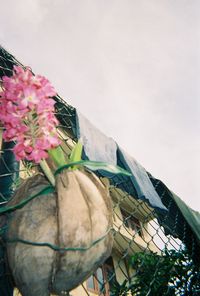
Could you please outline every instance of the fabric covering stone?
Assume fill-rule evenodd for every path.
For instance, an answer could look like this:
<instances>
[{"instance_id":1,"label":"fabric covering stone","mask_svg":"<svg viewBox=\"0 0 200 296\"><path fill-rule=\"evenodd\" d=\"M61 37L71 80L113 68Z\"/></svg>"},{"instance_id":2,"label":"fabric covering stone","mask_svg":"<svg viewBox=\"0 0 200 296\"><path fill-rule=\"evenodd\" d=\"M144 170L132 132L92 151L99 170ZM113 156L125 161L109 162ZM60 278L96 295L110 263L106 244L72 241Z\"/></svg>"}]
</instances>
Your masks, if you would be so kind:
<instances>
[{"instance_id":1,"label":"fabric covering stone","mask_svg":"<svg viewBox=\"0 0 200 296\"><path fill-rule=\"evenodd\" d=\"M63 291L69 291L74 288L82 282L101 264L108 258L111 252L113 241L112 230L112 213L111 200L107 189L94 174L77 170L70 171L64 170L56 177L56 193L51 193L37 197L28 203L22 208L15 211L8 215L7 248L7 253L9 265L16 285L23 296L47 296L51 293L61 296ZM9 205L14 205L31 195L35 194L40 191L49 184L42 175L38 174L28 179L20 186ZM46 246L39 246L31 245L15 240L19 239L39 243L47 243L64 248L83 248L87 249L83 251L78 250L58 251ZM100 238L103 238L95 244L92 244Z\"/></svg>"}]
</instances>

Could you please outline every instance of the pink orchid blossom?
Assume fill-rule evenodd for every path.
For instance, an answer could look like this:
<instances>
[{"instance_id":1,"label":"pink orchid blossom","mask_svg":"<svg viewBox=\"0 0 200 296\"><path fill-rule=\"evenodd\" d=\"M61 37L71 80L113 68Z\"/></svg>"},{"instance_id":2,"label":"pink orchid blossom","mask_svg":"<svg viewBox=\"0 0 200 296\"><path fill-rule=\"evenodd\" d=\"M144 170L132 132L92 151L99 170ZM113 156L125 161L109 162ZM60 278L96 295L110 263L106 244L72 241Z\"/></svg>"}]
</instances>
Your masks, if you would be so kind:
<instances>
[{"instance_id":1,"label":"pink orchid blossom","mask_svg":"<svg viewBox=\"0 0 200 296\"><path fill-rule=\"evenodd\" d=\"M54 106L55 102L51 97L55 96L56 93L53 87L45 77L38 75L34 76L29 68L24 69L18 66L14 66L13 76L9 77L5 76L2 79L2 90L0 93L0 120L4 127L3 137L5 141L16 141L16 145L13 149L17 160L26 159L38 163L43 159L48 157L47 151L56 147L61 143L56 132L56 127L59 123L54 114L55 110Z\"/></svg>"}]
</instances>

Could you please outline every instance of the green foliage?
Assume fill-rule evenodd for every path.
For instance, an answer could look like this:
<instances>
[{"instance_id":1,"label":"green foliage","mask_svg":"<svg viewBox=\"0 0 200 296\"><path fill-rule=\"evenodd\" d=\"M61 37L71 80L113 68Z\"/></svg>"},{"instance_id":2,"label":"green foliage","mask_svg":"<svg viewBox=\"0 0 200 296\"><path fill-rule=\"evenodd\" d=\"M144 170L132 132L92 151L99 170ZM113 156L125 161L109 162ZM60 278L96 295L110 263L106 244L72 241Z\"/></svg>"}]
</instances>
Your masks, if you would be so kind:
<instances>
[{"instance_id":1,"label":"green foliage","mask_svg":"<svg viewBox=\"0 0 200 296\"><path fill-rule=\"evenodd\" d=\"M69 158L70 162L74 162L79 161L83 158L81 158L82 154L83 146L81 142L79 140L77 143L72 150L72 151Z\"/></svg>"},{"instance_id":2,"label":"green foliage","mask_svg":"<svg viewBox=\"0 0 200 296\"><path fill-rule=\"evenodd\" d=\"M71 155L70 153L69 161L70 163L77 162L81 161L82 159L82 154L83 146L81 142L79 141L78 141L72 150ZM70 168L72 169L77 169L77 166L73 166L73 167Z\"/></svg>"},{"instance_id":3,"label":"green foliage","mask_svg":"<svg viewBox=\"0 0 200 296\"><path fill-rule=\"evenodd\" d=\"M131 176L131 173L130 173L124 169L116 165L114 165L102 162L92 161L85 161L84 164L84 166L93 171L100 170L101 170L114 174L120 174L128 176Z\"/></svg>"},{"instance_id":4,"label":"green foliage","mask_svg":"<svg viewBox=\"0 0 200 296\"><path fill-rule=\"evenodd\" d=\"M57 167L64 165L66 162L65 156L63 151L61 147L59 146L53 149L48 150L48 151L49 156L53 159L54 163L58 166Z\"/></svg>"},{"instance_id":5,"label":"green foliage","mask_svg":"<svg viewBox=\"0 0 200 296\"><path fill-rule=\"evenodd\" d=\"M130 173L124 169L118 166L102 162L86 160L82 160L82 153L83 147L82 142L78 141L73 148L71 153L67 162L66 162L64 154L61 147L59 146L56 148L49 150L48 152L50 156L51 157L58 168L55 173L55 175L61 172L64 168L74 170L80 168L82 165L92 171L102 170L114 174L120 174L128 176L131 176L131 173Z\"/></svg>"},{"instance_id":6,"label":"green foliage","mask_svg":"<svg viewBox=\"0 0 200 296\"><path fill-rule=\"evenodd\" d=\"M82 166L87 168L92 171L102 170L113 174L120 174L128 176L132 176L131 175L129 172L118 166L112 165L107 163L94 161L86 160L80 160L82 161L71 162L65 165L61 166L55 171L54 175L56 175L60 173L63 169L70 169L75 167L78 168Z\"/></svg>"},{"instance_id":7,"label":"green foliage","mask_svg":"<svg viewBox=\"0 0 200 296\"><path fill-rule=\"evenodd\" d=\"M177 259L173 257L174 253L166 251L164 256L162 257L156 254L152 253L136 253L131 259L131 266L136 270L136 274L132 286L131 290L134 291L135 295L147 295L149 292L149 295L175 295L175 289L173 285L173 279L177 276L176 272L174 268L176 260Z\"/></svg>"},{"instance_id":8,"label":"green foliage","mask_svg":"<svg viewBox=\"0 0 200 296\"><path fill-rule=\"evenodd\" d=\"M121 284L120 284L115 280L114 282L113 280L111 284L110 282L110 289L111 287L110 295L113 296L126 296L130 295L129 292L130 288L129 290L128 280L123 280L125 281Z\"/></svg>"},{"instance_id":9,"label":"green foliage","mask_svg":"<svg viewBox=\"0 0 200 296\"><path fill-rule=\"evenodd\" d=\"M186 250L179 251L171 250L170 251L166 249L161 256L151 252L148 253L140 252L133 255L130 261L130 265L135 271L135 275L128 281L127 279L122 285L116 284L111 288L115 292L115 296L137 295L144 296L164 296L182 295L195 296L200 295L200 277L199 268L194 265Z\"/></svg>"}]
</instances>

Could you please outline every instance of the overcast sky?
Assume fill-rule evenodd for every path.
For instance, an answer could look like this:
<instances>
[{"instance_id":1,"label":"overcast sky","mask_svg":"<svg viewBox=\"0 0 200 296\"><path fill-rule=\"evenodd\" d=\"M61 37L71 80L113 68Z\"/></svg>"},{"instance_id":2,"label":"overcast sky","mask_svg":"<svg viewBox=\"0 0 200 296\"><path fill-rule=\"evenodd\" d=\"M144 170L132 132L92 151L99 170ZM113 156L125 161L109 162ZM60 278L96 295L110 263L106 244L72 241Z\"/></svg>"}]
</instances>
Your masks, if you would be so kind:
<instances>
[{"instance_id":1,"label":"overcast sky","mask_svg":"<svg viewBox=\"0 0 200 296\"><path fill-rule=\"evenodd\" d=\"M141 163L151 174L165 182L167 186L177 194L189 205L194 209L200 211L200 139L199 135L200 125L200 0L194 0L12 0L0 0L1 7L0 30L0 43L20 60L24 64L32 67L34 72L48 77L60 95L72 105L77 108L100 129L109 136L113 137L124 149Z\"/></svg>"}]
</instances>

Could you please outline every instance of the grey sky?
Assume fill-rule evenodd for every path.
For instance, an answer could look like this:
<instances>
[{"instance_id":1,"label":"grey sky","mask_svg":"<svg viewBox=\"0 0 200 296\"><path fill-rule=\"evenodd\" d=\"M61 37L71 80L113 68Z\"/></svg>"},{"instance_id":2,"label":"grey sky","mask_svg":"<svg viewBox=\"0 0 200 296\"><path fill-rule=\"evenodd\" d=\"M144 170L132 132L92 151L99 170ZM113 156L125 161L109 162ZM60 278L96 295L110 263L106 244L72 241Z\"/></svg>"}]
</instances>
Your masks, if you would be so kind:
<instances>
[{"instance_id":1,"label":"grey sky","mask_svg":"<svg viewBox=\"0 0 200 296\"><path fill-rule=\"evenodd\" d=\"M200 102L199 98L200 92L199 80L200 74L200 0L194 0L53 0L0 0L1 5L0 32L1 43L23 63L32 67L34 72L46 75L51 81L61 95L71 104L76 107L106 134L113 137L118 143L141 163L151 173L165 182L167 186L176 193L194 209L200 210L200 189L199 185L200 149Z\"/></svg>"}]
</instances>

